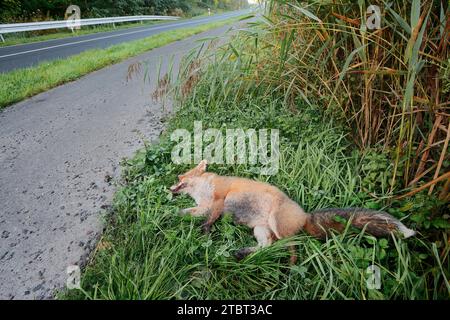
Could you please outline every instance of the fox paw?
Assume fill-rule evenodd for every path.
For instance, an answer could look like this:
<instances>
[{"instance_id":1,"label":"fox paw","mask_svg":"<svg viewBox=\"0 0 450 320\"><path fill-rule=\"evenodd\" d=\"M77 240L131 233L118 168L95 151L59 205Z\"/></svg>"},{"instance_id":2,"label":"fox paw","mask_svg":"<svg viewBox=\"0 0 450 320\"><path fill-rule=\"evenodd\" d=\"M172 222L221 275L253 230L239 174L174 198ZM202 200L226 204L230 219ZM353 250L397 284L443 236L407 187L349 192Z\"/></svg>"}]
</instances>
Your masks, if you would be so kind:
<instances>
[{"instance_id":1,"label":"fox paw","mask_svg":"<svg viewBox=\"0 0 450 320\"><path fill-rule=\"evenodd\" d=\"M180 209L178 213L179 213L180 216L182 216L186 215L190 213L190 210L188 209Z\"/></svg>"},{"instance_id":2,"label":"fox paw","mask_svg":"<svg viewBox=\"0 0 450 320\"><path fill-rule=\"evenodd\" d=\"M204 234L206 234L210 233L211 227L211 225L207 224L203 224L202 226L202 230Z\"/></svg>"},{"instance_id":3,"label":"fox paw","mask_svg":"<svg viewBox=\"0 0 450 320\"><path fill-rule=\"evenodd\" d=\"M235 258L239 261L243 259L248 256L251 252L248 249L244 248L239 250L234 254Z\"/></svg>"}]
</instances>

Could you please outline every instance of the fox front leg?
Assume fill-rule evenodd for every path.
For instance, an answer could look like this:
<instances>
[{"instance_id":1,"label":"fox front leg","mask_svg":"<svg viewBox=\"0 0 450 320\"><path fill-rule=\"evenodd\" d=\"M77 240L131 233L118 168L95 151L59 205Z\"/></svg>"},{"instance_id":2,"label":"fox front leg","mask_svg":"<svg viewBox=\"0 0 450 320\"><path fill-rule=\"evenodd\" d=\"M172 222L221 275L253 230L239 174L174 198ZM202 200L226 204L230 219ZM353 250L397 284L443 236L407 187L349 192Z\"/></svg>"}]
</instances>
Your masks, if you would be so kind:
<instances>
[{"instance_id":1,"label":"fox front leg","mask_svg":"<svg viewBox=\"0 0 450 320\"><path fill-rule=\"evenodd\" d=\"M207 215L209 211L209 208L205 207L190 207L192 208L188 208L180 210L180 214L183 215L189 214L189 215L197 217Z\"/></svg>"},{"instance_id":2,"label":"fox front leg","mask_svg":"<svg viewBox=\"0 0 450 320\"><path fill-rule=\"evenodd\" d=\"M215 201L210 207L206 206L201 206L183 209L180 212L181 215L189 214L196 217L203 216L208 216L206 222L202 225L202 229L204 233L209 233L212 225L218 218L222 214L223 210L223 201Z\"/></svg>"},{"instance_id":3,"label":"fox front leg","mask_svg":"<svg viewBox=\"0 0 450 320\"><path fill-rule=\"evenodd\" d=\"M264 247L266 247L272 244L272 233L270 229L268 227L264 226L256 226L253 231L254 231L254 235L258 243L259 244L255 247L249 247L243 248L237 251L235 255L238 260L241 260L258 249Z\"/></svg>"},{"instance_id":4,"label":"fox front leg","mask_svg":"<svg viewBox=\"0 0 450 320\"><path fill-rule=\"evenodd\" d=\"M222 200L217 200L215 201L214 201L210 209L210 212L207 221L203 224L202 229L204 233L209 233L212 225L219 218L223 212L224 206L224 201Z\"/></svg>"}]
</instances>

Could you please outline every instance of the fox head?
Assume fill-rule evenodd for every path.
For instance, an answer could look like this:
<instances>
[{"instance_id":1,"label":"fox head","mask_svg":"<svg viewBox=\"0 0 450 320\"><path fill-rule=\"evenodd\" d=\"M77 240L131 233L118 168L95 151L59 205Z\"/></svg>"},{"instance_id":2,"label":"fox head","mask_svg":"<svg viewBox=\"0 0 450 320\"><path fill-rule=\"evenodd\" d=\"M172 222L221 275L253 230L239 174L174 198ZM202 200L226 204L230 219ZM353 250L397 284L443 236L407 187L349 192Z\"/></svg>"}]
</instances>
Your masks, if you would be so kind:
<instances>
[{"instance_id":1,"label":"fox head","mask_svg":"<svg viewBox=\"0 0 450 320\"><path fill-rule=\"evenodd\" d=\"M192 190L195 180L203 174L206 170L207 164L207 160L202 160L197 166L183 174L178 176L178 183L177 183L170 187L170 190L173 194L188 193Z\"/></svg>"}]
</instances>

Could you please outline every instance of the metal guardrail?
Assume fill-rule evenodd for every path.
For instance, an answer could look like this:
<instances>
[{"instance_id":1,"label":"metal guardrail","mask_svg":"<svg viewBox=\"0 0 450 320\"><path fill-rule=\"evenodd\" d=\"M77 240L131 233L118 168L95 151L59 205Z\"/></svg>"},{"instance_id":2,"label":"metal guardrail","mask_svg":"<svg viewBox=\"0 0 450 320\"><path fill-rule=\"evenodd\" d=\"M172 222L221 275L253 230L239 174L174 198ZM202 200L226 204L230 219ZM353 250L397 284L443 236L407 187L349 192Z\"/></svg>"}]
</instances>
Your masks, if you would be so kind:
<instances>
[{"instance_id":1,"label":"metal guardrail","mask_svg":"<svg viewBox=\"0 0 450 320\"><path fill-rule=\"evenodd\" d=\"M4 24L0 24L0 39L4 42L2 34L29 31L44 30L51 29L66 28L71 21L67 20L60 20L58 21L48 21L40 22L24 23ZM180 17L168 16L160 16L142 15L140 16L129 16L115 17L101 18L81 19L77 20L77 24L80 26L96 25L101 24L113 24L123 22L141 21L152 20L176 20Z\"/></svg>"}]
</instances>

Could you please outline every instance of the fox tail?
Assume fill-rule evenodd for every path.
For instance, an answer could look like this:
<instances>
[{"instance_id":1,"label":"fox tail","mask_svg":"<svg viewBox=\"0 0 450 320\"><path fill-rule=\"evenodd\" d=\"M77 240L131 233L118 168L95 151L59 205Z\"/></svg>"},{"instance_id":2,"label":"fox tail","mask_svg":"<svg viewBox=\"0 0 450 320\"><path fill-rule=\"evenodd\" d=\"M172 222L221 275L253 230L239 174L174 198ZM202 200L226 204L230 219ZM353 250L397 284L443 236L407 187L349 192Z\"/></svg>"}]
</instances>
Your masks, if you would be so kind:
<instances>
[{"instance_id":1,"label":"fox tail","mask_svg":"<svg viewBox=\"0 0 450 320\"><path fill-rule=\"evenodd\" d=\"M380 211L371 210L362 208L346 208L344 209L328 209L318 210L310 213L304 228L306 232L315 237L323 239L329 234L330 230L334 230L341 232L345 229L346 225L345 221L350 221L351 225L359 229L363 229L364 227L367 233L377 237L389 236L393 232L400 232L406 238L416 235L415 231L408 228L401 222L387 213Z\"/></svg>"}]
</instances>

